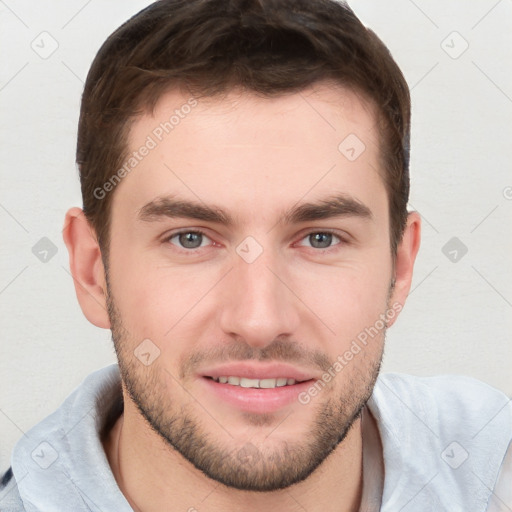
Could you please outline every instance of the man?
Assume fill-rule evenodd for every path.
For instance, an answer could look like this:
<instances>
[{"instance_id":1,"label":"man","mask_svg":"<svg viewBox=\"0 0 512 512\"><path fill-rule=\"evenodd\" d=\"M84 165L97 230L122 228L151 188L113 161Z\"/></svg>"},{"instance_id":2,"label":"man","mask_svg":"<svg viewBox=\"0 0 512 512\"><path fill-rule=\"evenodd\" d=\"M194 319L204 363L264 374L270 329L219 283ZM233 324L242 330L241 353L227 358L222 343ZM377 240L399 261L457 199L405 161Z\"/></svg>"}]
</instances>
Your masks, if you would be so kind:
<instances>
[{"instance_id":1,"label":"man","mask_svg":"<svg viewBox=\"0 0 512 512\"><path fill-rule=\"evenodd\" d=\"M344 511L472 511L501 510L512 477L512 406L505 395L477 381L461 377L419 378L397 374L379 376L386 329L394 323L406 301L420 239L420 218L408 212L410 100L404 77L380 40L360 23L347 6L330 0L187 0L162 0L151 5L118 29L101 48L89 72L82 101L77 150L84 209L69 209L63 229L78 298L85 316L96 326L111 329L119 364L92 374L55 413L31 430L16 446L0 495L0 509L7 511L192 511L270 510Z\"/></svg>"}]
</instances>

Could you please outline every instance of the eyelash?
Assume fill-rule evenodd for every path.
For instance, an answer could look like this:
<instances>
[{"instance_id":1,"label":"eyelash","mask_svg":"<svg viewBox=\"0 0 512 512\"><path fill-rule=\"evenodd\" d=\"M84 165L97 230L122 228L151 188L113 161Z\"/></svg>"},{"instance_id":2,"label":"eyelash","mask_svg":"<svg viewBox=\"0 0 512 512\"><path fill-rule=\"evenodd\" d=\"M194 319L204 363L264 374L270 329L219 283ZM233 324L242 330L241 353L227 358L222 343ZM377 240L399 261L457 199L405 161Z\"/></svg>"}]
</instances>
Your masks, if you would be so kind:
<instances>
[{"instance_id":1,"label":"eyelash","mask_svg":"<svg viewBox=\"0 0 512 512\"><path fill-rule=\"evenodd\" d=\"M326 248L316 248L309 246L302 246L313 250L316 253L326 253L338 249L340 245L347 245L348 243L347 239L337 232L329 229L323 230L317 230L309 231L302 236L298 242L293 245L301 242L310 236L314 234L327 234L337 238L340 241Z\"/></svg>"},{"instance_id":2,"label":"eyelash","mask_svg":"<svg viewBox=\"0 0 512 512\"><path fill-rule=\"evenodd\" d=\"M174 238L184 234L197 234L210 240L214 244L212 245L217 245L206 232L200 229L188 229L186 230L182 230L172 233L164 238L163 242L168 243L175 246L179 250L185 253L192 253L204 247L200 247L193 249L188 249L183 247L179 247L177 244L172 244L171 240Z\"/></svg>"},{"instance_id":3,"label":"eyelash","mask_svg":"<svg viewBox=\"0 0 512 512\"><path fill-rule=\"evenodd\" d=\"M297 245L308 237L314 234L327 234L331 235L340 241L326 248L316 248L309 246L302 246L313 250L316 253L326 253L336 249L341 245L348 245L349 243L346 237L335 231L327 229L322 230L312 230L304 233L298 241L293 244L295 246ZM182 230L172 233L164 238L163 242L170 243L176 247L176 248L184 253L192 253L205 247L200 247L193 249L187 249L171 243L172 239L180 235L193 233L205 237L211 241L213 245L217 245L207 233L200 229L189 229L185 230Z\"/></svg>"}]
</instances>

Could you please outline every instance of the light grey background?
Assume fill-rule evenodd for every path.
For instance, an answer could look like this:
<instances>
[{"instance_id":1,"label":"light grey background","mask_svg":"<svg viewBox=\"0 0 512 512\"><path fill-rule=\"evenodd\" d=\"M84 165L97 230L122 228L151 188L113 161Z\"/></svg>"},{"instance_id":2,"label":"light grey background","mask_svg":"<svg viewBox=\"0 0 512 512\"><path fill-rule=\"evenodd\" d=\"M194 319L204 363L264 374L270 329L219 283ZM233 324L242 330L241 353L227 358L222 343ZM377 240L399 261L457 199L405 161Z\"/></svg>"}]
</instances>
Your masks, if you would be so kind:
<instances>
[{"instance_id":1,"label":"light grey background","mask_svg":"<svg viewBox=\"0 0 512 512\"><path fill-rule=\"evenodd\" d=\"M410 298L396 326L389 330L384 369L423 375L447 373L472 375L512 395L512 268L512 143L511 139L512 113L512 0L447 1L443 0L358 0L350 3L359 17L383 39L402 68L412 90L413 105L411 206L423 215L423 239ZM99 0L45 1L0 0L0 49L1 168L0 213L2 240L0 247L0 301L2 338L0 348L0 470L7 468L13 443L29 428L52 411L89 372L115 360L109 332L90 325L82 315L76 299L61 231L65 212L70 206L82 204L74 156L80 96L90 63L103 40L126 19L148 4L147 0L107 2ZM47 241L39 242L45 236L58 250L53 256Z\"/></svg>"}]
</instances>

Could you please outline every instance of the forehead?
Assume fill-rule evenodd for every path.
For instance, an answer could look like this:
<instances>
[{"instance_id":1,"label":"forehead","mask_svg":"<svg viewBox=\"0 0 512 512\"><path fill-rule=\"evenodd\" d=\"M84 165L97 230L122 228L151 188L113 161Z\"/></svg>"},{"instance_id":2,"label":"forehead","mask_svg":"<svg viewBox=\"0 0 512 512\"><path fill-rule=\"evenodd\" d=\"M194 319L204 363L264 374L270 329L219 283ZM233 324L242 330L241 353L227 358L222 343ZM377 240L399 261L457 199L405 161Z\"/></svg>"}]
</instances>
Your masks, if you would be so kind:
<instances>
[{"instance_id":1,"label":"forehead","mask_svg":"<svg viewBox=\"0 0 512 512\"><path fill-rule=\"evenodd\" d=\"M371 104L352 91L339 87L318 85L300 92L266 99L243 91L233 91L225 96L199 99L178 91L167 92L158 102L152 114L142 116L133 122L129 136L127 162L134 164L115 190L113 208L127 208L126 212L135 212L148 202L159 196L171 195L202 202L218 204L239 214L253 215L255 210L270 215L285 206L289 207L303 198L313 199L334 193L351 194L361 202L387 203L383 180L379 175L380 163L379 137L374 109Z\"/></svg>"}]
</instances>

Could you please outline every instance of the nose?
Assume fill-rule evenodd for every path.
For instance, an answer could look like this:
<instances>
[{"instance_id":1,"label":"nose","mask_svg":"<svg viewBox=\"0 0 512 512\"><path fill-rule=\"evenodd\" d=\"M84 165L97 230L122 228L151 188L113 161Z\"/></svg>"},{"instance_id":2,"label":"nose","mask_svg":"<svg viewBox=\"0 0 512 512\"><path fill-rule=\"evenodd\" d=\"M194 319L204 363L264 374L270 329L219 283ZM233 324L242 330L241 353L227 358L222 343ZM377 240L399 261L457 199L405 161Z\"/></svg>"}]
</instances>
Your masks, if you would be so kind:
<instances>
[{"instance_id":1,"label":"nose","mask_svg":"<svg viewBox=\"0 0 512 512\"><path fill-rule=\"evenodd\" d=\"M294 334L299 322L298 300L286 282L286 272L283 265L279 265L276 258L265 252L255 261L250 264L236 255L234 269L228 274L223 293L220 320L222 330L231 337L241 338L249 345L255 348L264 348L278 337L284 336L288 337Z\"/></svg>"}]
</instances>

